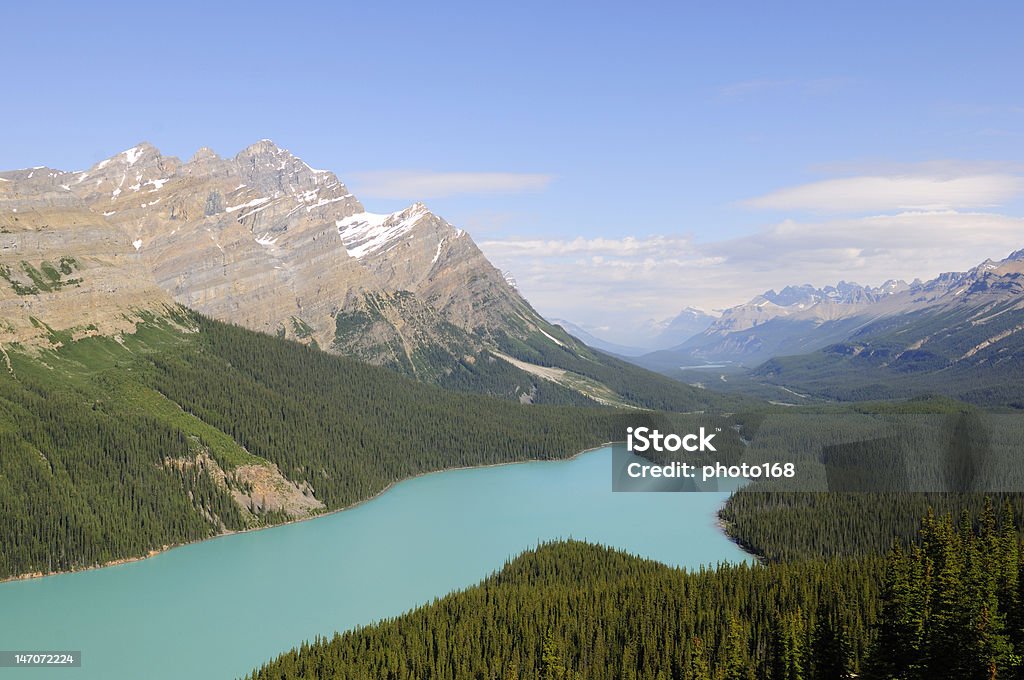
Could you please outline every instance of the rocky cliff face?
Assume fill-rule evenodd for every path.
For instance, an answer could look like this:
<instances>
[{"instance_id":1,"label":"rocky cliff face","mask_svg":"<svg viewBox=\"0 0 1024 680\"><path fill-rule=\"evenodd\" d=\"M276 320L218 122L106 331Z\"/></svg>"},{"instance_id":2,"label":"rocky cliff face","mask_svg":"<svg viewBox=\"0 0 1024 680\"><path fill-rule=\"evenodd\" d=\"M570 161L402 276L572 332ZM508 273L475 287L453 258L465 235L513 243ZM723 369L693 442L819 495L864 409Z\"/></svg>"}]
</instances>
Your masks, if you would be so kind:
<instances>
[{"instance_id":1,"label":"rocky cliff face","mask_svg":"<svg viewBox=\"0 0 1024 680\"><path fill-rule=\"evenodd\" d=\"M373 287L371 276L348 257L337 236L334 219L363 209L332 173L313 170L287 152L264 140L226 161L203 148L187 163L162 156L150 145L139 145L74 176L67 184L92 210L120 229L150 270L158 285L180 303L215 318L228 320L256 330L330 343L333 333L332 315L343 304L347 291Z\"/></svg>"},{"instance_id":2,"label":"rocky cliff face","mask_svg":"<svg viewBox=\"0 0 1024 680\"><path fill-rule=\"evenodd\" d=\"M67 187L72 175L44 167L0 174L0 344L57 344L74 337L96 334L114 335L133 330L138 320L148 313L164 313L174 304L172 298L159 287L144 262L121 229L90 209L89 205Z\"/></svg>"},{"instance_id":3,"label":"rocky cliff face","mask_svg":"<svg viewBox=\"0 0 1024 680\"><path fill-rule=\"evenodd\" d=\"M207 149L201 149L187 162L164 156L149 144L140 144L79 173L45 169L0 173L0 224L4 224L2 259L10 286L0 293L0 306L10 342L45 338L31 317L58 329L96 326L95 333L130 329L124 310L162 309L176 302L215 318L310 343L417 374L435 372L448 363L474 359L496 331L524 338L539 333L546 324L486 259L470 237L418 203L394 214L370 214L333 173L314 169L266 139L227 159ZM24 293L32 278L23 261L38 268L45 262L58 268L66 255L72 271L31 297Z\"/></svg>"}]
</instances>

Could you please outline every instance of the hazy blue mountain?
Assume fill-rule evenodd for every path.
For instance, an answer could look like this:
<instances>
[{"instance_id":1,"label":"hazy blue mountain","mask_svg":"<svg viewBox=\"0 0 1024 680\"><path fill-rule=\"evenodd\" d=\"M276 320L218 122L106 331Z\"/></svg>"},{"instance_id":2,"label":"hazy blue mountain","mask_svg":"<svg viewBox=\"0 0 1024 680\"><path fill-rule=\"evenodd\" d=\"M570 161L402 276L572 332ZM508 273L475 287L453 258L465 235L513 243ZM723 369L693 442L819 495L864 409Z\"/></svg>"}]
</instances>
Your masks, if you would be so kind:
<instances>
[{"instance_id":1,"label":"hazy blue mountain","mask_svg":"<svg viewBox=\"0 0 1024 680\"><path fill-rule=\"evenodd\" d=\"M597 336L578 325L565 319L551 319L552 323L562 327L568 333L592 348L620 356L627 357L639 356L648 352L648 349L632 346L622 345L607 341Z\"/></svg>"},{"instance_id":2,"label":"hazy blue mountain","mask_svg":"<svg viewBox=\"0 0 1024 680\"><path fill-rule=\"evenodd\" d=\"M661 321L650 320L631 329L617 329L620 335L626 330L633 340L628 344L612 341L600 336L606 332L600 329L587 329L571 321L560 319L554 321L575 337L581 340L589 346L624 357L639 357L651 352L676 346L709 328L717 318L700 309L688 307L675 316Z\"/></svg>"}]
</instances>

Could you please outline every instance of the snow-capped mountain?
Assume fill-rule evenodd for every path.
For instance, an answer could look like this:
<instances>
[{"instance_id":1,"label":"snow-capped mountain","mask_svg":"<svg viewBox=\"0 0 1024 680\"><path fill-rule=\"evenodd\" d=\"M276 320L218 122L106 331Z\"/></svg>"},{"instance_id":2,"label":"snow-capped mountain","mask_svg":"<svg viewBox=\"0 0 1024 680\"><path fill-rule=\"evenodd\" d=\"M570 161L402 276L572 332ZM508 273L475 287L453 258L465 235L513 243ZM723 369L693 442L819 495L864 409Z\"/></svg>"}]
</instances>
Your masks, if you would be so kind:
<instances>
[{"instance_id":1,"label":"snow-capped mountain","mask_svg":"<svg viewBox=\"0 0 1024 680\"><path fill-rule=\"evenodd\" d=\"M779 317L788 317L801 320L830 321L854 315L861 309L909 288L904 281L891 280L876 288L841 281L835 286L816 288L808 284L784 287L781 291L769 290L747 302L725 310L720 317L707 328L705 335L718 336L748 329Z\"/></svg>"},{"instance_id":2,"label":"snow-capped mountain","mask_svg":"<svg viewBox=\"0 0 1024 680\"><path fill-rule=\"evenodd\" d=\"M0 343L52 345L61 338L130 332L140 319L171 312L179 304L211 317L385 365L423 380L531 401L545 398L617 401L613 388L575 371L613 376L638 369L627 365L605 366L581 343L540 317L476 246L471 237L419 203L390 214L369 212L334 173L315 169L269 140L261 140L227 159L204 147L184 162L143 142L78 173L39 168L0 173L0 329Z\"/></svg>"},{"instance_id":3,"label":"snow-capped mountain","mask_svg":"<svg viewBox=\"0 0 1024 680\"><path fill-rule=\"evenodd\" d=\"M333 173L315 169L269 140L261 140L229 159L202 148L187 162L163 155L150 144L139 144L78 173L40 169L2 173L0 188L8 254L19 253L7 266L12 279L32 283L20 261L56 261L79 240L98 241L111 251L105 257L134 267L134 274L115 285L127 298L99 317L117 317L121 307L161 305L177 302L213 317L365 357L376 362L407 367L412 372L427 368L414 358L420 350L444 348L455 362L481 348L478 338L498 329L525 337L548 326L489 263L469 237L419 203L392 214L371 214ZM55 296L32 299L39 319L65 328L75 314ZM8 339L28 340L45 334L28 322ZM42 245L56 222L67 227L49 248ZM8 306L26 301L12 289L0 293ZM353 317L373 319L349 333ZM91 254L78 260L86 270L97 264ZM97 277L94 272L81 276L83 285Z\"/></svg>"},{"instance_id":4,"label":"snow-capped mountain","mask_svg":"<svg viewBox=\"0 0 1024 680\"><path fill-rule=\"evenodd\" d=\"M1018 388L1024 378L1024 251L1018 251L1001 261L987 260L969 271L945 273L927 282L915 281L906 291L878 304L877 314L838 341L823 346L817 351L797 356L774 358L758 368L754 375L759 380L779 384L802 393L840 399L885 399L927 393L940 393L982 405L1024 408Z\"/></svg>"},{"instance_id":5,"label":"snow-capped mountain","mask_svg":"<svg viewBox=\"0 0 1024 680\"><path fill-rule=\"evenodd\" d=\"M769 290L746 303L728 309L704 331L671 350L656 352L636 359L637 364L663 371L673 370L683 365L726 362L742 366L753 367L774 357L803 354L842 341L878 320L950 305L985 305L987 300L1013 297L1019 284L1015 276L1024 269L1024 255L1019 250L1000 262L988 260L968 271L945 273L929 281L914 281L890 280L875 288L846 282L821 288L806 285L785 287L780 291Z\"/></svg>"}]
</instances>

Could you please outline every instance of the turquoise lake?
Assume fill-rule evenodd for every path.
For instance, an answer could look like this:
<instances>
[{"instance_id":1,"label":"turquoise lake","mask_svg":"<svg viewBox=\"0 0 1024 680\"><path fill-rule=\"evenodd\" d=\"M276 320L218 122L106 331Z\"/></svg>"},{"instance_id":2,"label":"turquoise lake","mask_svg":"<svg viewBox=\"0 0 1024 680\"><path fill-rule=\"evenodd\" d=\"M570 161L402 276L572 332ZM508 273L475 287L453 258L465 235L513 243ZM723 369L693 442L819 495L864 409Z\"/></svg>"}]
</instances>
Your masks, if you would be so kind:
<instances>
[{"instance_id":1,"label":"turquoise lake","mask_svg":"<svg viewBox=\"0 0 1024 680\"><path fill-rule=\"evenodd\" d=\"M750 559L716 527L716 513L726 493L611 493L611 448L603 448L564 462L541 462L442 472L405 481L373 500L346 511L300 523L225 537L175 549L147 560L85 572L0 584L0 650L81 650L82 668L0 668L2 678L135 680L236 678L305 640L393 616L487 577L509 558L544 541L570 537L613 546L672 565L689 567Z\"/></svg>"}]
</instances>

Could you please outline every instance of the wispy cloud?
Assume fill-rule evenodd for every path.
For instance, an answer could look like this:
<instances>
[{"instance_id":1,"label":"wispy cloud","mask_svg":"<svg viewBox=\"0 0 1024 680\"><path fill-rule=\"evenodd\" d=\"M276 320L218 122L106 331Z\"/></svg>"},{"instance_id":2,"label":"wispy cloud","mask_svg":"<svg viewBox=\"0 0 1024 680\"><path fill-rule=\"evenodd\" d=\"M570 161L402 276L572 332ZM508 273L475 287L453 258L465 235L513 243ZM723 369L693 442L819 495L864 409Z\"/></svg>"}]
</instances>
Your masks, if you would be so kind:
<instances>
[{"instance_id":1,"label":"wispy cloud","mask_svg":"<svg viewBox=\"0 0 1024 680\"><path fill-rule=\"evenodd\" d=\"M999 206L1011 199L1024 193L1024 176L1006 173L991 172L954 176L930 174L869 175L825 180L781 189L743 202L746 207L780 211L808 211L826 213L861 213L875 211L973 209Z\"/></svg>"},{"instance_id":2,"label":"wispy cloud","mask_svg":"<svg viewBox=\"0 0 1024 680\"><path fill-rule=\"evenodd\" d=\"M634 257L652 255L668 256L673 252L685 251L689 246L690 241L687 237L677 236L655 236L647 238L626 237L619 239L577 237L573 239L518 239L485 241L482 245L490 250L503 256L516 257L558 257L571 255L595 257L618 257L629 256Z\"/></svg>"},{"instance_id":3,"label":"wispy cloud","mask_svg":"<svg viewBox=\"0 0 1024 680\"><path fill-rule=\"evenodd\" d=\"M359 195L370 198L413 200L448 197L453 195L516 193L544 190L553 179L553 175L534 173L481 172L437 172L396 170L392 171L368 171L350 175L349 182Z\"/></svg>"},{"instance_id":4,"label":"wispy cloud","mask_svg":"<svg viewBox=\"0 0 1024 680\"><path fill-rule=\"evenodd\" d=\"M989 257L998 258L1024 246L1024 219L991 213L946 210L942 211L906 211L893 214L812 221L786 220L742 237L701 243L685 235L662 235L639 238L504 239L481 242L482 249L499 268L513 272L521 290L542 313L595 327L610 326L606 338L628 345L631 333L651 318L668 318L690 305L712 309L730 306L746 301L769 288L805 283L821 286L843 279L876 286L890 278L930 278L941 272L966 269Z\"/></svg>"}]
</instances>

